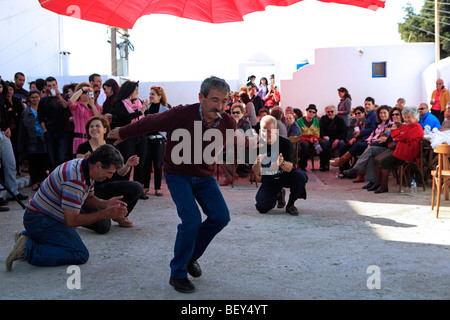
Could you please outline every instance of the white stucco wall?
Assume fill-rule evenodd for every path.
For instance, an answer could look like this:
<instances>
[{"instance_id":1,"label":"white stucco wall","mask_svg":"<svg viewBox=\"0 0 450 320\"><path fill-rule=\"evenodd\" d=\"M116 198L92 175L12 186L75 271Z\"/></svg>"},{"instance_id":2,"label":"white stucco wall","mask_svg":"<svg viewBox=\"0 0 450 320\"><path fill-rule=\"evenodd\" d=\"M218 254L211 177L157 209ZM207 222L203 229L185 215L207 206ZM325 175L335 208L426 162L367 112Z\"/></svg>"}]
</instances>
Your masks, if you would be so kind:
<instances>
[{"instance_id":1,"label":"white stucco wall","mask_svg":"<svg viewBox=\"0 0 450 320\"><path fill-rule=\"evenodd\" d=\"M352 97L352 107L364 104L364 99L368 96L373 97L378 105L388 104L386 105L394 106L398 98L402 97L406 99L406 104L415 106L427 99L427 92L422 89L424 85L423 74L424 70L434 62L434 43L417 43L387 46L371 46L315 49L315 63L307 65L294 73L292 80L281 80L282 95L281 99L282 107L291 106L295 108L300 108L303 112L310 103L315 103L319 110L319 114L323 114L324 107L331 104L336 105L340 101L336 90L340 87L346 87ZM372 78L372 62L386 62L387 78ZM358 50L364 51L361 55Z\"/></svg>"}]
</instances>

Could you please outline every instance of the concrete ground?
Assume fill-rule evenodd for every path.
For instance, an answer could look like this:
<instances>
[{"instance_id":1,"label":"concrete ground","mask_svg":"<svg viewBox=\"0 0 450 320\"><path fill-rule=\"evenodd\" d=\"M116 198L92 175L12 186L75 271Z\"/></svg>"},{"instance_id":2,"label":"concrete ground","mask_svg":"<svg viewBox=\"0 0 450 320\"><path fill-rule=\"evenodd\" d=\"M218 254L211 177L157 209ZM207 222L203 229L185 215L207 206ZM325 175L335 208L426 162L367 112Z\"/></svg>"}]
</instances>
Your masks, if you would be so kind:
<instances>
[{"instance_id":1,"label":"concrete ground","mask_svg":"<svg viewBox=\"0 0 450 320\"><path fill-rule=\"evenodd\" d=\"M336 178L336 169L332 168L330 172L308 171L307 200L297 200L300 216L290 216L282 209L275 209L266 214L259 214L253 205L257 188L246 179L240 178L234 187L220 187L231 211L231 222L214 240L199 262L203 270L203 276L193 280L197 290L191 294L179 294L169 284L169 262L172 258L174 240L179 219L167 188L163 185L164 197L151 196L149 200L140 200L130 217L134 224L133 228L120 228L114 223L109 233L101 236L83 228L77 229L90 252L90 260L74 272L66 266L47 268L32 266L23 261L15 261L12 272L7 272L4 263L14 244L14 232L22 230L23 210L16 202L9 202L10 212L0 212L0 299L100 300L270 300L337 299L341 300L450 299L450 209L448 201L443 201L438 220L430 209L431 186L425 192L419 187L417 197L410 196L408 188L401 194L391 177L390 193L376 195L361 189L362 184ZM79 274L80 289L69 289L75 274ZM30 187L25 187L20 191L30 196L34 193Z\"/></svg>"}]
</instances>

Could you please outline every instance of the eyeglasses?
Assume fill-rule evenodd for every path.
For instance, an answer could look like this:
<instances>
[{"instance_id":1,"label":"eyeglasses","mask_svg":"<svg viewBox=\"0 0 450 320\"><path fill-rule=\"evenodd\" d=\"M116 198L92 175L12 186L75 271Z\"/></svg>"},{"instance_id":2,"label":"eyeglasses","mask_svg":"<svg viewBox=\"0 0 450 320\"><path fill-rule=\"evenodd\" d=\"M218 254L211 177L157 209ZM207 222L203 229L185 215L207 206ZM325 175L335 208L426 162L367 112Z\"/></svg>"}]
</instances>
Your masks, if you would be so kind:
<instances>
[{"instance_id":1,"label":"eyeglasses","mask_svg":"<svg viewBox=\"0 0 450 320\"><path fill-rule=\"evenodd\" d=\"M428 108L418 108L418 110L426 110Z\"/></svg>"},{"instance_id":2,"label":"eyeglasses","mask_svg":"<svg viewBox=\"0 0 450 320\"><path fill-rule=\"evenodd\" d=\"M308 112L316 114L317 112L313 110L308 110Z\"/></svg>"},{"instance_id":3,"label":"eyeglasses","mask_svg":"<svg viewBox=\"0 0 450 320\"><path fill-rule=\"evenodd\" d=\"M331 114L335 112L333 111L328 111L325 113L331 113Z\"/></svg>"},{"instance_id":4,"label":"eyeglasses","mask_svg":"<svg viewBox=\"0 0 450 320\"><path fill-rule=\"evenodd\" d=\"M393 113L392 116L400 116L400 113Z\"/></svg>"},{"instance_id":5,"label":"eyeglasses","mask_svg":"<svg viewBox=\"0 0 450 320\"><path fill-rule=\"evenodd\" d=\"M443 85L443 83L436 83L436 85Z\"/></svg>"},{"instance_id":6,"label":"eyeglasses","mask_svg":"<svg viewBox=\"0 0 450 320\"><path fill-rule=\"evenodd\" d=\"M241 111L233 111L232 114L241 114Z\"/></svg>"},{"instance_id":7,"label":"eyeglasses","mask_svg":"<svg viewBox=\"0 0 450 320\"><path fill-rule=\"evenodd\" d=\"M356 112L355 115L357 115L364 114L362 112Z\"/></svg>"}]
</instances>

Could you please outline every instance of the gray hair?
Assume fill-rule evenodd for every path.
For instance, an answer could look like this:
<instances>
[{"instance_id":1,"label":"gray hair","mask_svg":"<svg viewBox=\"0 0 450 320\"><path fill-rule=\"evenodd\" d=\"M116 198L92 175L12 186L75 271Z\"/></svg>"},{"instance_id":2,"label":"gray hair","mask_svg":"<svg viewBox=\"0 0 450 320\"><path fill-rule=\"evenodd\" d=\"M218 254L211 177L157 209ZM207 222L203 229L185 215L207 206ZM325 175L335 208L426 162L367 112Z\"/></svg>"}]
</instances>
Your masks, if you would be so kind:
<instances>
[{"instance_id":1,"label":"gray hair","mask_svg":"<svg viewBox=\"0 0 450 320\"><path fill-rule=\"evenodd\" d=\"M200 91L204 97L207 97L211 89L214 89L222 93L224 93L229 94L230 90L230 88L227 82L223 79L213 76L211 76L203 81L201 85Z\"/></svg>"},{"instance_id":2,"label":"gray hair","mask_svg":"<svg viewBox=\"0 0 450 320\"><path fill-rule=\"evenodd\" d=\"M124 164L124 160L121 154L118 149L113 146L108 144L104 144L96 149L93 153L89 156L88 161L91 165L101 161L102 169L108 169L113 164L117 169L121 168Z\"/></svg>"},{"instance_id":3,"label":"gray hair","mask_svg":"<svg viewBox=\"0 0 450 320\"><path fill-rule=\"evenodd\" d=\"M411 116L417 120L419 120L420 116L419 112L417 107L415 107L409 106L411 107L407 107L403 108L402 112L402 116L405 117L406 114L410 114Z\"/></svg>"},{"instance_id":4,"label":"gray hair","mask_svg":"<svg viewBox=\"0 0 450 320\"><path fill-rule=\"evenodd\" d=\"M325 107L324 111L325 111L326 113L327 109L331 109L336 112L336 107L333 105L329 105Z\"/></svg>"},{"instance_id":5,"label":"gray hair","mask_svg":"<svg viewBox=\"0 0 450 320\"><path fill-rule=\"evenodd\" d=\"M277 128L277 119L271 115L267 115L263 117L262 117L260 121L260 125L262 125L262 123L266 123L270 121L272 121L274 125L275 128Z\"/></svg>"}]
</instances>

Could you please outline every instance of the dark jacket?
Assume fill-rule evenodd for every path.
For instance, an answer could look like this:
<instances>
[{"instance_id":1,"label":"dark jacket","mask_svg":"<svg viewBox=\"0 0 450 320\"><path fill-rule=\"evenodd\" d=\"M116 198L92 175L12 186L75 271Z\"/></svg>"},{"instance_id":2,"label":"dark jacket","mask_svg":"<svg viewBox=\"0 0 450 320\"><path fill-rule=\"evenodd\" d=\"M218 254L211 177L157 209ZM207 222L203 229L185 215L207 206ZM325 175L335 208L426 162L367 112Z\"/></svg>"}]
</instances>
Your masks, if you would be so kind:
<instances>
[{"instance_id":1,"label":"dark jacket","mask_svg":"<svg viewBox=\"0 0 450 320\"><path fill-rule=\"evenodd\" d=\"M337 139L345 141L347 136L347 126L342 118L336 116L331 120L327 115L323 115L320 120L320 138L328 136L331 142Z\"/></svg>"}]
</instances>

